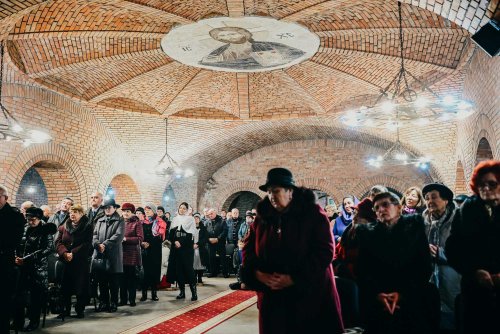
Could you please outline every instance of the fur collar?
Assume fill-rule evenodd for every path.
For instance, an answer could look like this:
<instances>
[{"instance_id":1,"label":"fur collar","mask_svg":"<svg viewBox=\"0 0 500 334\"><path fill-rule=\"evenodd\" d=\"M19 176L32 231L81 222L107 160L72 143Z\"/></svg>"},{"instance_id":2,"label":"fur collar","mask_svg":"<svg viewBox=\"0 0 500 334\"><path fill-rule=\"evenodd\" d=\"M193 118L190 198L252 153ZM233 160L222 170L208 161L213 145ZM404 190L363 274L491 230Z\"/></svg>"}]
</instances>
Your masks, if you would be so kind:
<instances>
[{"instance_id":1,"label":"fur collar","mask_svg":"<svg viewBox=\"0 0 500 334\"><path fill-rule=\"evenodd\" d=\"M267 196L257 204L257 216L261 218L264 223L268 220L272 220L277 217L283 214L284 215L300 216L315 206L316 202L316 196L313 191L309 189L304 187L294 188L292 200L287 211L283 213L280 213L272 207L270 200Z\"/></svg>"}]
</instances>

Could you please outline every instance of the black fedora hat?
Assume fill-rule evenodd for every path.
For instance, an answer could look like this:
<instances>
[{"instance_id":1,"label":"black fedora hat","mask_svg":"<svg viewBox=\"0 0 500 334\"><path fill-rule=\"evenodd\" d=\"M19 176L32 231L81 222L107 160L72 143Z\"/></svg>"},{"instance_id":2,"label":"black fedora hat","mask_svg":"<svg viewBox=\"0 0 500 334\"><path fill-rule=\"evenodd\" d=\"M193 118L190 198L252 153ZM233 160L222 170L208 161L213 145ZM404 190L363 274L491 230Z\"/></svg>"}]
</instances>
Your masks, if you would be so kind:
<instances>
[{"instance_id":1,"label":"black fedora hat","mask_svg":"<svg viewBox=\"0 0 500 334\"><path fill-rule=\"evenodd\" d=\"M269 186L276 186L289 187L296 188L292 173L288 169L284 168L274 168L269 170L267 176L266 183L258 188L263 191L267 191Z\"/></svg>"},{"instance_id":2,"label":"black fedora hat","mask_svg":"<svg viewBox=\"0 0 500 334\"><path fill-rule=\"evenodd\" d=\"M449 202L453 201L454 195L452 191L447 186L442 183L438 182L434 183L432 183L428 184L423 187L422 191L423 197L427 193L431 191L436 190L440 193L441 198L442 198L449 201Z\"/></svg>"},{"instance_id":3,"label":"black fedora hat","mask_svg":"<svg viewBox=\"0 0 500 334\"><path fill-rule=\"evenodd\" d=\"M103 204L101 205L105 208L109 206L112 206L116 208L120 208L120 205L118 204L116 204L115 199L111 198L112 199L105 200Z\"/></svg>"}]
</instances>

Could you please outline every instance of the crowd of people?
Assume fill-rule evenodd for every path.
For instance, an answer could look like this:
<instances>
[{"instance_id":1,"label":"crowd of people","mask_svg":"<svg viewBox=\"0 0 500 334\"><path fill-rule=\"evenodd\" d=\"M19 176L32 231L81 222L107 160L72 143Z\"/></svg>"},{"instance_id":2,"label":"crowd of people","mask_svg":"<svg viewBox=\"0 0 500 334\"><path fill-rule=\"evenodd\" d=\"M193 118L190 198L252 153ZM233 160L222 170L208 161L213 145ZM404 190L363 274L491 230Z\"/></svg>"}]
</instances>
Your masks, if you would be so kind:
<instances>
[{"instance_id":1,"label":"crowd of people","mask_svg":"<svg viewBox=\"0 0 500 334\"><path fill-rule=\"evenodd\" d=\"M181 203L172 220L163 207L148 203L140 208L131 203L117 204L114 199L103 200L103 194L96 192L90 196L90 207L88 211L68 197L62 199L55 213L51 215L47 204L38 208L31 201L23 202L19 209L10 206L6 187L0 186L0 198L3 202L0 208L0 218L9 231L9 238L2 239L2 269L6 268L7 277L13 280L7 284L17 287L9 297L16 307L2 312L2 333L12 329L29 332L39 328L42 309L49 301L49 282L60 287L60 318L71 317L73 304L75 318L85 318L84 308L90 304L92 297L96 300L95 312L116 312L119 307L127 305L133 307L137 305L136 290L143 292L138 301L147 301L149 292L151 301L159 301L157 292L162 279L168 284L177 284L180 292L176 299L185 299L185 285L189 286L191 293L191 301L197 301L197 284L203 284L203 276L216 277L221 270L224 277L229 277L229 272L234 270L232 257L237 263L235 269L241 262L241 251L244 234L256 215L249 210L244 221L236 208L228 212L222 210L220 216L215 208L206 208L202 214L196 212L185 202ZM26 317L30 321L25 325Z\"/></svg>"},{"instance_id":2,"label":"crowd of people","mask_svg":"<svg viewBox=\"0 0 500 334\"><path fill-rule=\"evenodd\" d=\"M500 161L486 161L478 164L473 172L470 184L473 196L456 195L443 183L431 183L406 189L401 199L382 185L374 186L362 201L353 196L346 196L338 209L333 205L319 206L312 190L296 186L291 172L283 168L270 169L265 184L259 188L268 195L243 218L235 207L229 212L208 208L197 214L187 202L181 203L172 217L164 208L150 203L138 208L132 203L117 204L114 199L103 200L103 195L97 192L90 197L91 207L87 210L65 197L54 214L50 215L48 206L36 207L30 202L23 203L19 210L8 203L9 194L6 187L0 185L0 220L8 232L0 236L0 266L7 285L16 288L7 290L10 303L2 303L0 333L14 329L30 332L38 328L43 307L47 304L49 280L60 287L61 307L59 317L71 316L74 296L74 317L83 318L92 297L98 301L94 311L112 313L124 305L136 306L136 291L142 291L140 302L148 300L148 289L152 301L159 301L157 290L163 275L168 283L176 283L180 289L176 299L186 299L185 285L189 287L192 301L198 300L197 285L203 282L203 277L229 276L230 271L236 272L237 281L228 285L232 289L247 289L257 291L260 333L318 332L328 327L332 333L342 333L345 327L361 326L369 333L459 333L476 333L500 327L500 178ZM168 267L162 271L167 258Z\"/></svg>"}]
</instances>

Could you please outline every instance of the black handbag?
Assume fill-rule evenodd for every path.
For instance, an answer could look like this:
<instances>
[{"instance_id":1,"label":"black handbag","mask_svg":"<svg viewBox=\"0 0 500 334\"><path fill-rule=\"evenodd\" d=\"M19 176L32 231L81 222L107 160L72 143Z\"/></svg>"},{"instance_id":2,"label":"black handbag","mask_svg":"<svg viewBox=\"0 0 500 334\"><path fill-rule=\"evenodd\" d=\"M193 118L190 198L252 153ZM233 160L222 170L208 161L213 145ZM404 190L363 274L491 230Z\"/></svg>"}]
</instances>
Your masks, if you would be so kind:
<instances>
[{"instance_id":1,"label":"black handbag","mask_svg":"<svg viewBox=\"0 0 500 334\"><path fill-rule=\"evenodd\" d=\"M56 262L55 260L54 267L54 281L57 283L61 284L63 280L64 273L64 269L66 265L66 264L63 260L58 258Z\"/></svg>"},{"instance_id":2,"label":"black handbag","mask_svg":"<svg viewBox=\"0 0 500 334\"><path fill-rule=\"evenodd\" d=\"M91 272L104 272L108 270L109 266L108 259L104 257L104 255L100 253L98 253L96 257L92 259L91 266Z\"/></svg>"}]
</instances>

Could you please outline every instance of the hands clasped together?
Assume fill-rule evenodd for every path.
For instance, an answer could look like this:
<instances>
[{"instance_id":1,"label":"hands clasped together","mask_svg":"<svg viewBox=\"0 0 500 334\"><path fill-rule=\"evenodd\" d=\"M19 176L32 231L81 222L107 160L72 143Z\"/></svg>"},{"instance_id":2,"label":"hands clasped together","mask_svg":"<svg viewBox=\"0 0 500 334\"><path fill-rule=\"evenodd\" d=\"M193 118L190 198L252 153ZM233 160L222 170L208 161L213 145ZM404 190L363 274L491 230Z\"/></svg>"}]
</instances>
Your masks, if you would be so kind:
<instances>
[{"instance_id":1,"label":"hands clasped together","mask_svg":"<svg viewBox=\"0 0 500 334\"><path fill-rule=\"evenodd\" d=\"M397 292L394 292L390 293L379 293L377 296L377 300L383 305L384 309L392 315L394 314L395 310L400 308L398 304L400 298L400 294Z\"/></svg>"},{"instance_id":2,"label":"hands clasped together","mask_svg":"<svg viewBox=\"0 0 500 334\"><path fill-rule=\"evenodd\" d=\"M273 290L280 290L292 286L294 283L289 274L285 274L275 273L265 273L258 270L256 272L256 277L259 281L267 286Z\"/></svg>"}]
</instances>

